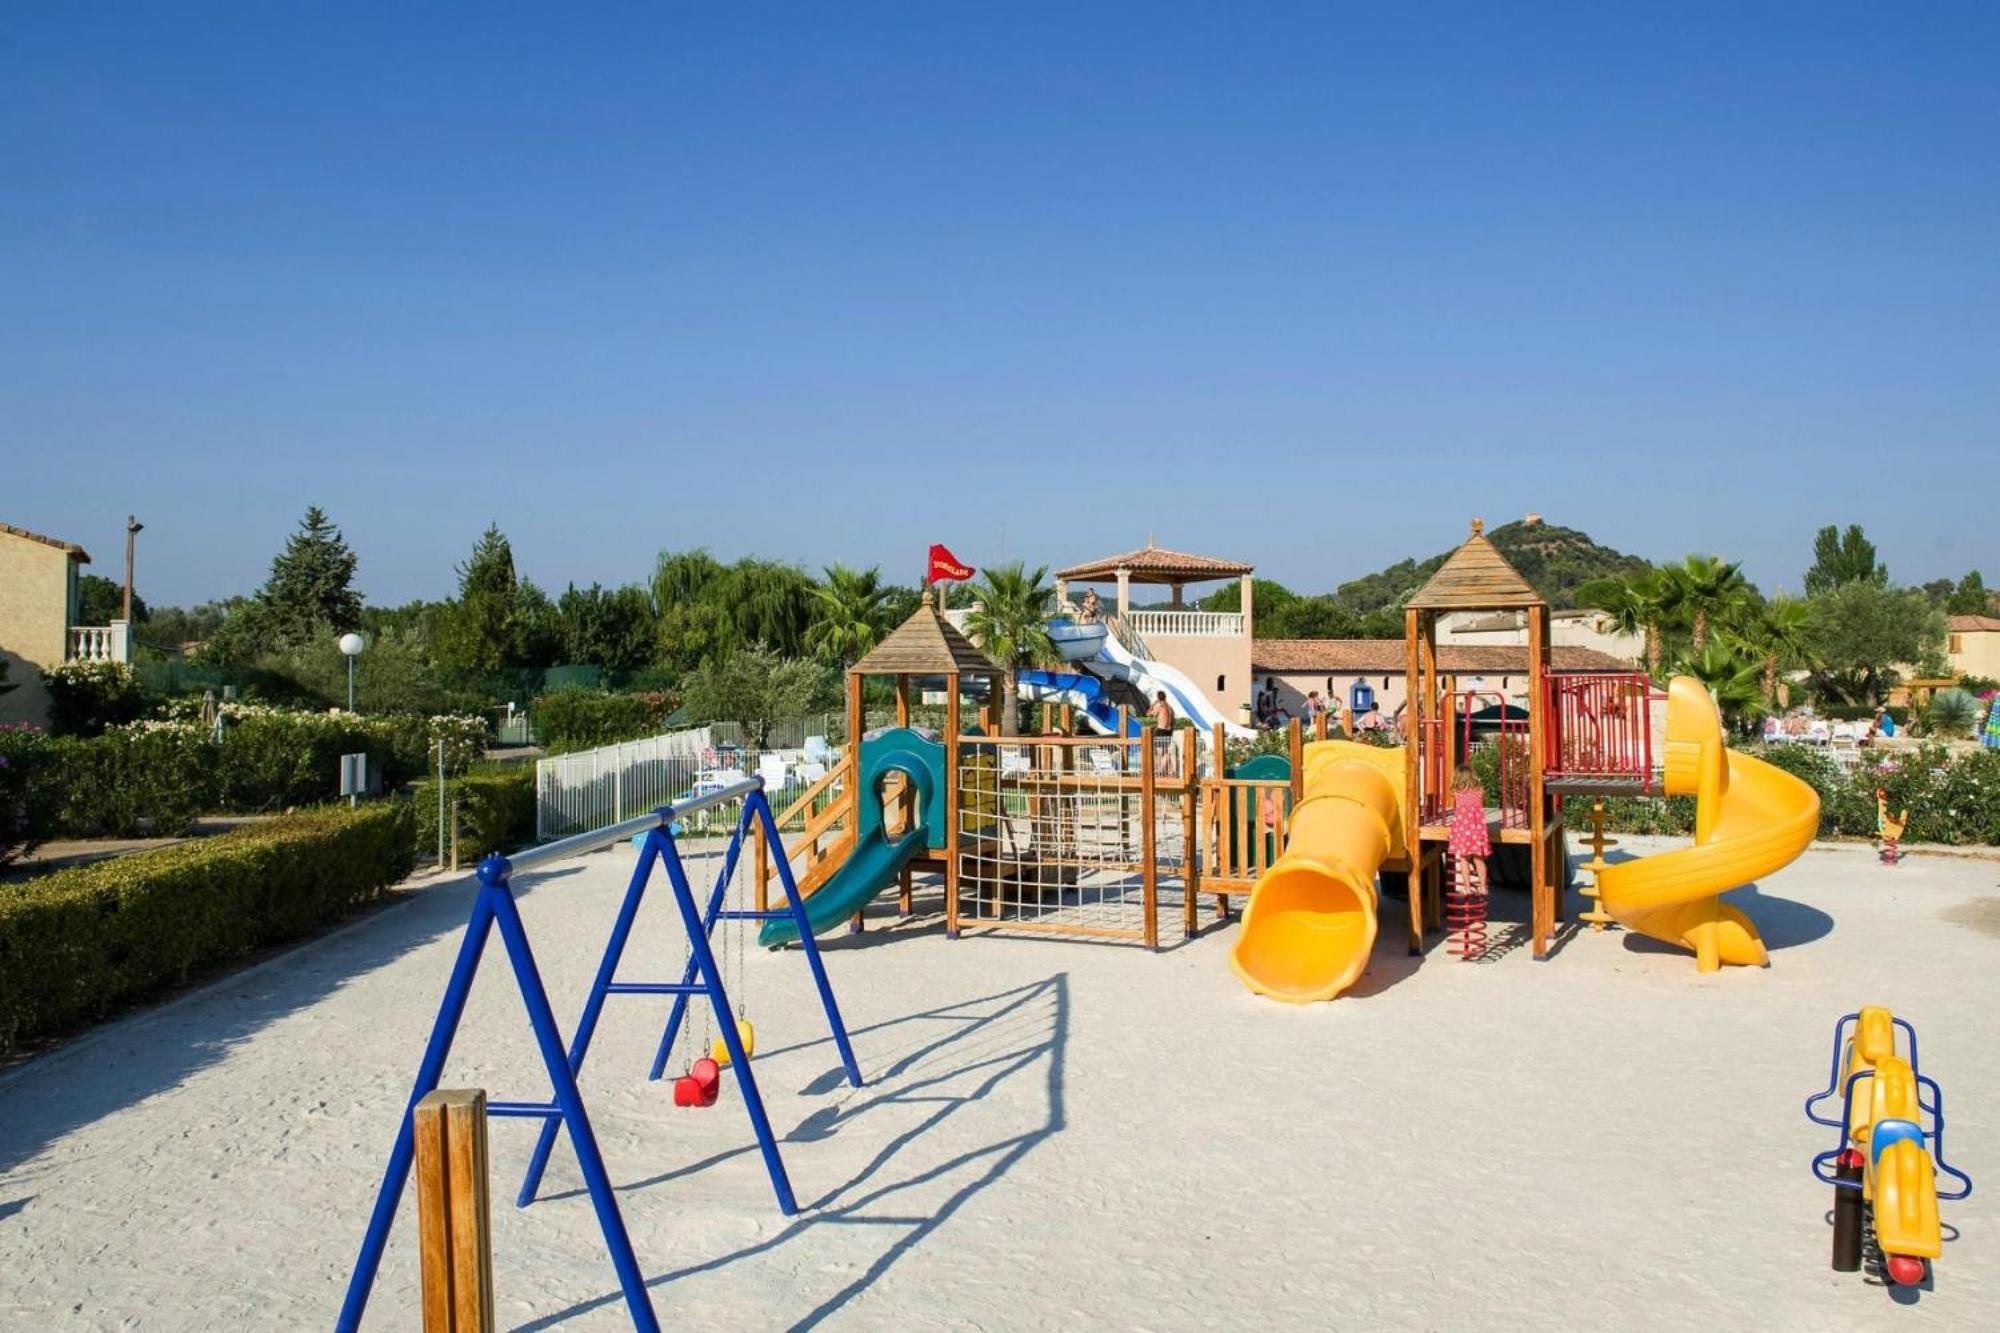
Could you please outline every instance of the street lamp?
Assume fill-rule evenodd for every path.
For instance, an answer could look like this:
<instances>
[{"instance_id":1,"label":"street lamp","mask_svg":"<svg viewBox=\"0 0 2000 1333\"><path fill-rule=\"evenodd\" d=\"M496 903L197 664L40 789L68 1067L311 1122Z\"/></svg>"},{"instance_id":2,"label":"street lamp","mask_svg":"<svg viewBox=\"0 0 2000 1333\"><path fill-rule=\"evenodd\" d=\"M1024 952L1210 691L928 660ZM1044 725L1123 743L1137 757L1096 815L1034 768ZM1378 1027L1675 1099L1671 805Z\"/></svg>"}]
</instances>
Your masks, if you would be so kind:
<instances>
[{"instance_id":1,"label":"street lamp","mask_svg":"<svg viewBox=\"0 0 2000 1333\"><path fill-rule=\"evenodd\" d=\"M361 634L354 632L348 632L339 637L338 646L341 652L347 657L348 667L348 711L352 714L355 710L355 678L356 660L365 647L365 640Z\"/></svg>"}]
</instances>

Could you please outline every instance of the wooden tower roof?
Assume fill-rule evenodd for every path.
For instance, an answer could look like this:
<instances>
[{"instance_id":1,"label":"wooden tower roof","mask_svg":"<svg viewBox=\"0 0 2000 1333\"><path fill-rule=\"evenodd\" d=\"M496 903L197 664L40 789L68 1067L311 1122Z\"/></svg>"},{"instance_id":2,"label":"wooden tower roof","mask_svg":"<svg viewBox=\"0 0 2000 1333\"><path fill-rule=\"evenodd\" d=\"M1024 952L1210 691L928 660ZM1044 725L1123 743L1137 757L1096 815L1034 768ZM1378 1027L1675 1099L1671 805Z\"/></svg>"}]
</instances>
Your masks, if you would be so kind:
<instances>
[{"instance_id":1,"label":"wooden tower roof","mask_svg":"<svg viewBox=\"0 0 2000 1333\"><path fill-rule=\"evenodd\" d=\"M927 587L917 610L900 626L849 668L852 673L879 675L990 675L997 670L995 664L963 633L944 618L936 608L932 591Z\"/></svg>"},{"instance_id":2,"label":"wooden tower roof","mask_svg":"<svg viewBox=\"0 0 2000 1333\"><path fill-rule=\"evenodd\" d=\"M1422 610L1508 609L1545 606L1545 600L1515 569L1484 534L1482 520L1474 518L1468 540L1450 556L1426 584L1406 604L1408 608Z\"/></svg>"}]
</instances>

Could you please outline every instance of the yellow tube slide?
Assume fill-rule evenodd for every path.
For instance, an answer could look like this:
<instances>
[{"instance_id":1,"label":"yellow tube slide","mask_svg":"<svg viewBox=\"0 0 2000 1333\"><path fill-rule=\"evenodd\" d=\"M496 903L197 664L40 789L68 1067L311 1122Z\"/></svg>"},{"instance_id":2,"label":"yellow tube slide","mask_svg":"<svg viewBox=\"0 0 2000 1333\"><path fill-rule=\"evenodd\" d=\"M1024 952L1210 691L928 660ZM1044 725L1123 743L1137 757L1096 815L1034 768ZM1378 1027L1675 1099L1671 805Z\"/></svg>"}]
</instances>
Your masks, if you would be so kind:
<instances>
[{"instance_id":1,"label":"yellow tube slide","mask_svg":"<svg viewBox=\"0 0 2000 1333\"><path fill-rule=\"evenodd\" d=\"M1403 860L1405 752L1338 740L1311 743L1303 753L1303 798L1292 812L1285 849L1254 885L1231 958L1232 968L1250 989L1292 1004L1331 999L1352 984L1365 969L1377 932L1377 871L1388 861Z\"/></svg>"},{"instance_id":2,"label":"yellow tube slide","mask_svg":"<svg viewBox=\"0 0 2000 1333\"><path fill-rule=\"evenodd\" d=\"M1768 961L1763 942L1749 919L1739 909L1721 902L1719 894L1782 869L1803 852L1815 836L1820 819L1817 793L1800 779L1756 758L1729 750L1723 745L1719 711L1705 687L1696 678L1681 676L1669 683L1664 790L1670 795L1693 795L1697 801L1694 846L1605 867L1597 877L1601 907L1620 923L1641 934L1694 951L1700 973L1714 972L1723 964L1763 966Z\"/></svg>"}]
</instances>

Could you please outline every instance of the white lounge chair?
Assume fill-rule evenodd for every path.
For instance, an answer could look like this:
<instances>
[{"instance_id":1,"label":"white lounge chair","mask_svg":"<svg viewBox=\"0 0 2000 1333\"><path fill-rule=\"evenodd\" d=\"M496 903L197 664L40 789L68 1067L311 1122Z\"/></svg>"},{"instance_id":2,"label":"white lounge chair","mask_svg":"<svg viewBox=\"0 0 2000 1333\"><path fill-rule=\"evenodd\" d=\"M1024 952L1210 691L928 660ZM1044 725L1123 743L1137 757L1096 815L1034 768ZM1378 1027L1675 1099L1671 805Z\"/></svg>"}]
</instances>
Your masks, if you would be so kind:
<instances>
[{"instance_id":1,"label":"white lounge chair","mask_svg":"<svg viewBox=\"0 0 2000 1333\"><path fill-rule=\"evenodd\" d=\"M1806 743L1816 745L1827 745L1831 738L1831 733L1828 725L1825 721L1816 719L1810 724L1804 738Z\"/></svg>"}]
</instances>

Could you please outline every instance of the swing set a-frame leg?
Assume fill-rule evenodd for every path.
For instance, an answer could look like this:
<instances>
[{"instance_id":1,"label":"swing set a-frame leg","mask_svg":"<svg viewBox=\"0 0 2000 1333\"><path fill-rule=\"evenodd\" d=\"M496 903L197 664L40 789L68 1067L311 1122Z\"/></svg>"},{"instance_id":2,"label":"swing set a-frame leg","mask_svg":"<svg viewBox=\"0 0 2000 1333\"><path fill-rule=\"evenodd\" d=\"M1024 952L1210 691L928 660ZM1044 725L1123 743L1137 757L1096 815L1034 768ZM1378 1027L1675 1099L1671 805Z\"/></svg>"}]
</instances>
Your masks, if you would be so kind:
<instances>
[{"instance_id":1,"label":"swing set a-frame leg","mask_svg":"<svg viewBox=\"0 0 2000 1333\"><path fill-rule=\"evenodd\" d=\"M496 855L479 866L480 889L413 1087L335 1327L345 1333L357 1331L414 1161L414 1132L411 1114L417 1102L439 1084L488 936L497 925L554 1092L551 1104L489 1103L489 1114L540 1116L551 1130L558 1120L567 1127L635 1328L645 1333L657 1333L659 1326L593 1132L508 883L510 866Z\"/></svg>"}]
</instances>

